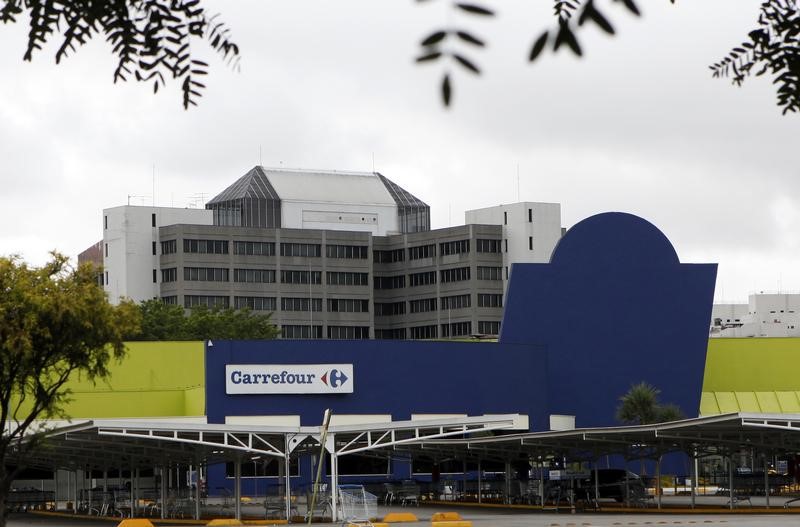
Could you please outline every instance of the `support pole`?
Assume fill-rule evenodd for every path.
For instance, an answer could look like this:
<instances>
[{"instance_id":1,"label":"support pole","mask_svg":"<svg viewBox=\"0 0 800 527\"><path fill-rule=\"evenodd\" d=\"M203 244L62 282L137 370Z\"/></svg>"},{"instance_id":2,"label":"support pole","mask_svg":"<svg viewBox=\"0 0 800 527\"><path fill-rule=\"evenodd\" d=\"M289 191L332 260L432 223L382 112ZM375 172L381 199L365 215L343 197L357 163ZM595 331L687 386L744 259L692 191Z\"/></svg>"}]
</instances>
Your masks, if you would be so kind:
<instances>
[{"instance_id":1,"label":"support pole","mask_svg":"<svg viewBox=\"0 0 800 527\"><path fill-rule=\"evenodd\" d=\"M195 507L194 516L195 520L200 520L201 512L201 479L200 460L198 459L195 463Z\"/></svg>"},{"instance_id":2,"label":"support pole","mask_svg":"<svg viewBox=\"0 0 800 527\"><path fill-rule=\"evenodd\" d=\"M58 468L54 468L54 512L58 512L59 483L58 472Z\"/></svg>"},{"instance_id":3,"label":"support pole","mask_svg":"<svg viewBox=\"0 0 800 527\"><path fill-rule=\"evenodd\" d=\"M595 501L594 499L595 504L594 505L596 510L599 510L599 459L595 458L594 465L594 491ZM627 463L626 465L626 486L627 484ZM627 489L626 492L627 495Z\"/></svg>"},{"instance_id":4,"label":"support pole","mask_svg":"<svg viewBox=\"0 0 800 527\"><path fill-rule=\"evenodd\" d=\"M132 469L131 472L132 482L131 487L132 491L131 508L131 517L134 518L136 517L138 510L138 505L139 475L139 468Z\"/></svg>"},{"instance_id":5,"label":"support pole","mask_svg":"<svg viewBox=\"0 0 800 527\"><path fill-rule=\"evenodd\" d=\"M332 520L335 524L338 520L338 456L335 447L335 438L334 434L330 434L330 437L332 445L330 453L331 462L330 473L330 486L332 514Z\"/></svg>"},{"instance_id":6,"label":"support pole","mask_svg":"<svg viewBox=\"0 0 800 527\"><path fill-rule=\"evenodd\" d=\"M698 478L697 455L696 449L692 454L692 474L691 497L691 508L694 509L696 504L696 497L698 485Z\"/></svg>"},{"instance_id":7,"label":"support pole","mask_svg":"<svg viewBox=\"0 0 800 527\"><path fill-rule=\"evenodd\" d=\"M477 481L478 490L477 499L479 504L483 503L482 502L482 474L481 459L478 460Z\"/></svg>"},{"instance_id":8,"label":"support pole","mask_svg":"<svg viewBox=\"0 0 800 527\"><path fill-rule=\"evenodd\" d=\"M504 503L509 504L511 503L511 463L507 461L505 464L505 480Z\"/></svg>"},{"instance_id":9,"label":"support pole","mask_svg":"<svg viewBox=\"0 0 800 527\"><path fill-rule=\"evenodd\" d=\"M656 462L656 482L657 502L657 506L660 511L662 504L661 474L661 455L659 455Z\"/></svg>"},{"instance_id":10,"label":"support pole","mask_svg":"<svg viewBox=\"0 0 800 527\"><path fill-rule=\"evenodd\" d=\"M545 489L544 480L544 459L541 459L539 465L540 465L540 469L539 492L541 509L544 510L545 504L544 487Z\"/></svg>"},{"instance_id":11,"label":"support pole","mask_svg":"<svg viewBox=\"0 0 800 527\"><path fill-rule=\"evenodd\" d=\"M235 505L234 503L235 519L237 520L241 520L241 458L237 456L234 465L235 472L234 473L235 480L234 491L234 495Z\"/></svg>"},{"instance_id":12,"label":"support pole","mask_svg":"<svg viewBox=\"0 0 800 527\"><path fill-rule=\"evenodd\" d=\"M766 503L766 508L769 509L770 507L770 499L769 484L768 465L767 458L766 454L763 456L764 474L765 497Z\"/></svg>"},{"instance_id":13,"label":"support pole","mask_svg":"<svg viewBox=\"0 0 800 527\"><path fill-rule=\"evenodd\" d=\"M290 444L288 434L285 438L284 467L285 487L285 510L287 522L291 520L291 491L290 486L291 482L290 477Z\"/></svg>"},{"instance_id":14,"label":"support pole","mask_svg":"<svg viewBox=\"0 0 800 527\"><path fill-rule=\"evenodd\" d=\"M624 500L626 508L630 508L630 487L628 474L627 469L628 465L628 461L629 460L625 459L625 496ZM597 483L597 478L596 481Z\"/></svg>"},{"instance_id":15,"label":"support pole","mask_svg":"<svg viewBox=\"0 0 800 527\"><path fill-rule=\"evenodd\" d=\"M734 505L734 486L733 475L734 471L733 466L733 453L731 453L728 458L729 464L729 509L733 511Z\"/></svg>"},{"instance_id":16,"label":"support pole","mask_svg":"<svg viewBox=\"0 0 800 527\"><path fill-rule=\"evenodd\" d=\"M161 519L166 519L167 497L167 478L168 468L162 465L160 470L161 478L161 483L160 494L161 498L160 515Z\"/></svg>"}]
</instances>

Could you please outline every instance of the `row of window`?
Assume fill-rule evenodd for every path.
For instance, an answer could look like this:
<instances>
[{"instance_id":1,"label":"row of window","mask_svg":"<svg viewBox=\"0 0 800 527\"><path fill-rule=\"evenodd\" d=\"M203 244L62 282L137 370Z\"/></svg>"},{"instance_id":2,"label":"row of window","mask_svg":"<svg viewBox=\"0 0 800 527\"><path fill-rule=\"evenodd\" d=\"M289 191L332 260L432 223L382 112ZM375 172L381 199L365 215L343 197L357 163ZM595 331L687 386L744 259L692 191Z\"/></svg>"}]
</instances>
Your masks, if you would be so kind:
<instances>
[{"instance_id":1,"label":"row of window","mask_svg":"<svg viewBox=\"0 0 800 527\"><path fill-rule=\"evenodd\" d=\"M230 274L228 268L202 267L183 267L183 277L184 281L201 281L228 282ZM276 271L267 269L246 269L234 268L232 281L240 283L276 283ZM330 271L325 273L327 285L352 286L369 286L369 274L360 272L336 272ZM281 270L279 282L289 284L321 284L321 271L289 270ZM439 275L441 283L469 280L471 275L469 267L440 270ZM374 289L396 289L406 287L405 275L385 277L374 277ZM435 270L409 274L409 286L414 287L435 284L437 279ZM477 266L477 280L502 280L502 267ZM161 281L166 283L177 281L178 273L176 268L161 269Z\"/></svg>"},{"instance_id":2,"label":"row of window","mask_svg":"<svg viewBox=\"0 0 800 527\"><path fill-rule=\"evenodd\" d=\"M183 253L214 254L229 254L229 242L225 240L193 239L183 239ZM275 256L275 242L245 241L233 241L234 254L239 255ZM321 257L321 244L293 243L280 243L280 255L288 257ZM359 259L366 259L368 255L368 247L353 245L326 245L326 256L330 258ZM177 252L177 240L166 240L161 242L162 254L172 254Z\"/></svg>"},{"instance_id":3,"label":"row of window","mask_svg":"<svg viewBox=\"0 0 800 527\"><path fill-rule=\"evenodd\" d=\"M229 254L229 242L225 240L197 239L183 239L183 253L210 254ZM237 255L275 256L275 242L246 241L233 241L233 252ZM349 245L327 244L326 249L327 258L352 259L368 259L368 247L361 245ZM280 255L288 257L321 257L321 244L296 243L282 242L280 246ZM405 261L405 249L393 249L391 250L373 250L373 259L374 263L392 263ZM464 254L470 252L470 239L439 243L439 255ZM436 246L431 244L408 248L408 260L415 260L435 257ZM501 240L493 239L477 239L476 244L478 253L501 253ZM164 255L177 253L177 240L166 240L161 242L161 251Z\"/></svg>"},{"instance_id":4,"label":"row of window","mask_svg":"<svg viewBox=\"0 0 800 527\"><path fill-rule=\"evenodd\" d=\"M229 282L229 270L225 268L201 267L184 267L183 277L185 281L204 281ZM276 283L276 274L275 270L259 269L237 269L233 269L234 282L247 283ZM326 272L326 281L329 285L368 286L369 273L347 272ZM279 273L281 283L292 284L321 284L321 271L283 270ZM170 268L161 270L162 282L172 282L177 281L177 268Z\"/></svg>"},{"instance_id":5,"label":"row of window","mask_svg":"<svg viewBox=\"0 0 800 527\"><path fill-rule=\"evenodd\" d=\"M323 334L323 327L320 325L281 325L281 337L285 339L321 339ZM327 339L356 340L369 339L369 326L327 326Z\"/></svg>"}]
</instances>

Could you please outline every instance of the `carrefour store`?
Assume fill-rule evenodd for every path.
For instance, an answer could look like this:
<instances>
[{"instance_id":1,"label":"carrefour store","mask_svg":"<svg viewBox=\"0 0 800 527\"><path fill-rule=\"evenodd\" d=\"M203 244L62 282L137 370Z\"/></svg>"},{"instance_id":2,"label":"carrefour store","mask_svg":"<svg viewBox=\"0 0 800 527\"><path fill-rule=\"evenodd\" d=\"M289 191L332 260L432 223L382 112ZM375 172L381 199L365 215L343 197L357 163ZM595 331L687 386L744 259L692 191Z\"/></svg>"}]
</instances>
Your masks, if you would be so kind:
<instances>
[{"instance_id":1,"label":"carrefour store","mask_svg":"<svg viewBox=\"0 0 800 527\"><path fill-rule=\"evenodd\" d=\"M517 264L512 272L499 342L388 341L298 341L292 340L129 343L126 361L113 367L109 381L93 386L76 379L70 386L73 393L67 412L75 424L69 433L86 441L125 440L154 468L152 475L189 484L184 475L198 472L209 495L286 493L286 480L297 493L312 482L321 442L331 455L324 464L323 476L377 485L408 480L491 478L493 474L526 473L531 451L517 448L500 455L488 445L483 456L453 442L483 435L482 441L530 432L569 434L569 428L614 427L617 403L633 384L644 381L660 389L662 400L678 405L689 417L734 411L767 412L797 411L783 394L800 389L790 375L754 375L754 371L789 371L800 358L799 339L707 340L716 264L682 264L667 238L650 223L629 214L612 213L595 216L576 225L563 237L549 264ZM73 457L71 470L88 469L80 488L98 486L98 470L133 468L132 457ZM330 432L336 439L323 441L319 427L327 409L331 411ZM68 450L67 440L53 448ZM51 457L41 467L66 468L53 466ZM81 420L98 420L81 426Z\"/></svg>"}]
</instances>

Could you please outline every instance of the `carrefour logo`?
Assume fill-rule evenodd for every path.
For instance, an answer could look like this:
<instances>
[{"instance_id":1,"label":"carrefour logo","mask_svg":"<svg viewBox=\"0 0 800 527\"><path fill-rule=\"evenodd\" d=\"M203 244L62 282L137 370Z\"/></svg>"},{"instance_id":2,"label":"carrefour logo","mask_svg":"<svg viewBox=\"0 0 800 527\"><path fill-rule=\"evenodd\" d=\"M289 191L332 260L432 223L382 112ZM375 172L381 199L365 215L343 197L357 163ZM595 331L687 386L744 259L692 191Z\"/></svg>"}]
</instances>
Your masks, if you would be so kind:
<instances>
[{"instance_id":1,"label":"carrefour logo","mask_svg":"<svg viewBox=\"0 0 800 527\"><path fill-rule=\"evenodd\" d=\"M327 364L277 365L273 364L247 365L228 364L226 368L226 394L306 394L353 393L354 389L353 370L353 364Z\"/></svg>"}]
</instances>

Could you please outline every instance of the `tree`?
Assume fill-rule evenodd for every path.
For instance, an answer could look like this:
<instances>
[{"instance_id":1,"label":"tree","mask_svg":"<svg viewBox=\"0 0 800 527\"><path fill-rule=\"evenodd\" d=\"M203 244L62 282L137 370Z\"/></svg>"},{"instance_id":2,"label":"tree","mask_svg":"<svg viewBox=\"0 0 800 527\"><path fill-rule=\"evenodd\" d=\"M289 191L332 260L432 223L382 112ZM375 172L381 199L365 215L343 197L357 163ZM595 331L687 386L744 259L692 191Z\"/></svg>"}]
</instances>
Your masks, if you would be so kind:
<instances>
[{"instance_id":1,"label":"tree","mask_svg":"<svg viewBox=\"0 0 800 527\"><path fill-rule=\"evenodd\" d=\"M108 377L110 360L121 360L125 353L123 335L135 332L139 323L139 312L133 304L124 302L117 306L110 305L97 281L97 270L88 264L72 268L66 257L53 252L51 260L41 268L30 267L16 257L0 257L0 391L0 521L0 527L6 525L6 500L12 483L19 471L25 468L30 455L40 444L46 432L34 422L39 419L66 417L62 407L69 398L69 391L63 386L73 375L84 375L92 381Z\"/></svg>"},{"instance_id":2,"label":"tree","mask_svg":"<svg viewBox=\"0 0 800 527\"><path fill-rule=\"evenodd\" d=\"M271 320L271 313L265 314L252 313L249 309L214 308L210 309L204 306L196 306L187 314L183 307L176 305L168 305L157 299L142 302L139 306L142 316L142 328L139 334L131 336L131 340L196 340L219 339L275 339L280 332Z\"/></svg>"},{"instance_id":3,"label":"tree","mask_svg":"<svg viewBox=\"0 0 800 527\"><path fill-rule=\"evenodd\" d=\"M641 382L632 386L628 392L620 398L620 404L617 409L617 419L623 423L640 425L679 420L684 417L679 407L673 404L662 405L658 399L660 390L645 382Z\"/></svg>"},{"instance_id":4,"label":"tree","mask_svg":"<svg viewBox=\"0 0 800 527\"><path fill-rule=\"evenodd\" d=\"M0 22L16 23L23 14L30 15L28 39L24 60L31 60L35 51L42 48L51 36L57 34L63 39L56 53L56 63L95 36L101 33L112 45L119 62L114 73L114 82L127 80L131 77L140 82L151 82L155 93L169 78L181 81L184 108L195 105L205 85L197 79L208 74L208 64L196 58L191 43L202 38L230 64L238 68L239 48L231 39L229 31L216 15L208 16L200 0L56 0L0 0ZM748 38L722 59L710 66L713 77L731 77L734 84L739 86L753 71L758 76L770 71L777 86L778 105L783 108L783 113L800 111L800 12L794 0L766 0L760 7L756 28L748 34ZM607 9L611 5L620 5L628 14L641 15L635 0L552 0L556 24L536 36L527 54L529 62L533 62L546 51L556 52L567 47L578 57L584 54L578 37L582 28L593 25L612 36L615 30ZM468 52L486 46L486 41L463 25L435 29L421 40L422 53L416 58L419 63L442 63L441 97L445 106L451 105L453 88L450 66L462 68L468 73L478 75L482 70ZM454 0L451 4L455 13L484 18L491 18L496 12L479 0Z\"/></svg>"},{"instance_id":5,"label":"tree","mask_svg":"<svg viewBox=\"0 0 800 527\"><path fill-rule=\"evenodd\" d=\"M0 0L0 21L7 24L17 22L23 14L29 16L29 27L27 47L23 60L31 61L35 52L43 47L54 34L63 38L55 55L57 63L95 36L102 35L113 46L112 51L119 59L113 76L114 82L125 81L132 77L138 82L151 82L155 93L170 79L181 81L184 109L195 104L205 86L199 79L208 74L208 64L196 56L191 44L202 38L232 66L238 67L239 47L230 39L229 31L217 15L209 16L198 0L55 0Z\"/></svg>"}]
</instances>

